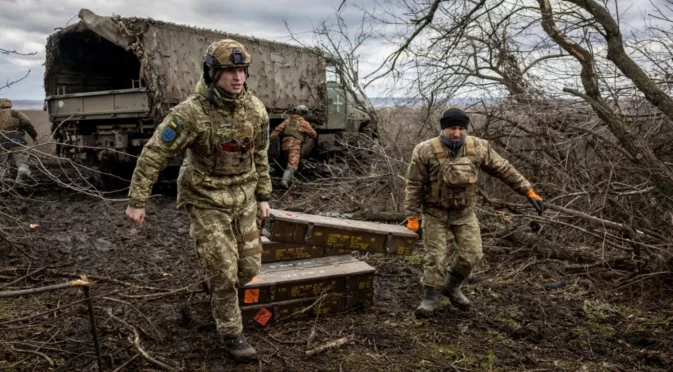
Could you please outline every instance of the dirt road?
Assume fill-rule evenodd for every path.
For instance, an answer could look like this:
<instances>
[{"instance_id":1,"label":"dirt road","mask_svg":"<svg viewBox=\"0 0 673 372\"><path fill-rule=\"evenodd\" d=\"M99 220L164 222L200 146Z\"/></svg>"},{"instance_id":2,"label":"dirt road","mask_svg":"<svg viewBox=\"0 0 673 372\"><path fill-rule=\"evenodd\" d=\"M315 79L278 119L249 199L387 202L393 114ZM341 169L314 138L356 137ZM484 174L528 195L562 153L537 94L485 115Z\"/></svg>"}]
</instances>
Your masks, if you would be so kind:
<instances>
[{"instance_id":1,"label":"dirt road","mask_svg":"<svg viewBox=\"0 0 673 372\"><path fill-rule=\"evenodd\" d=\"M188 242L188 220L184 211L176 210L173 196L156 197L150 204L145 228L133 228L123 217L124 203L105 201L47 187L36 192L31 199L11 204L9 212L17 218L24 230L11 229L12 246L0 240L0 286L46 265L50 268L2 290L39 286L65 282L67 274L85 274L117 281L98 280L92 289L105 370L111 371L132 359L124 370L157 370L161 368L139 355L128 338L132 331L109 317L107 310L139 331L141 348L151 357L174 368L189 371L354 371L498 371L615 370L665 371L673 362L673 339L669 327L673 309L669 294L636 285L621 289L598 277L561 274L562 261L532 261L530 253L485 236L486 258L465 289L476 305L472 311L463 314L446 303L433 320L417 320L412 313L422 293L418 282L423 250L410 257L367 256L363 258L377 269L375 284L375 306L360 312L283 323L248 332L250 341L258 348L262 359L259 364L237 365L231 362L218 346L220 342L209 313L209 299L198 284L202 277L194 252ZM12 371L94 371L96 362L85 304L66 305L83 298L77 289L0 300L0 368ZM307 349L352 334L354 342L312 357L303 355ZM1 326L6 321L60 308L58 311L26 321ZM544 290L543 285L563 279L568 285L554 290ZM18 249L33 257L30 261ZM40 223L34 230L28 225Z\"/></svg>"}]
</instances>

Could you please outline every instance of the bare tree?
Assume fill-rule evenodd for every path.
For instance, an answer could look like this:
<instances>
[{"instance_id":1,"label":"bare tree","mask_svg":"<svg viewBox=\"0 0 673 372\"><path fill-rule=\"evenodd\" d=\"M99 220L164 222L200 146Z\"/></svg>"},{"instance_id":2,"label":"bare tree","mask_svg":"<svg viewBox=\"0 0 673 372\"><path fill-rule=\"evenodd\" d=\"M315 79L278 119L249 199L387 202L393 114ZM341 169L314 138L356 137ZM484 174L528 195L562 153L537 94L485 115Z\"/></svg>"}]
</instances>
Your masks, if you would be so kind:
<instances>
[{"instance_id":1,"label":"bare tree","mask_svg":"<svg viewBox=\"0 0 673 372\"><path fill-rule=\"evenodd\" d=\"M619 33L619 18L606 19L610 13L585 1L560 1L552 19L543 6L535 7L524 1L469 1L461 2L400 0L377 4L375 8L363 9L370 29L376 30L394 48L378 69L365 78L368 84L385 80L423 104L419 107L378 110L382 116L381 130L388 133L384 147L388 155L406 162L414 144L436 134L438 114L447 106L462 105L473 114L473 133L488 140L530 178L547 198L553 215L546 221L559 229L547 230L547 238L560 243L571 240L576 244L607 244L617 257L625 251L635 256L630 269L643 271L649 262L651 269L670 259L672 247L667 237L671 234L670 194L673 151L661 138L669 127L667 85L639 81L649 65L629 56ZM486 182L483 187L485 213L489 214L487 206L520 213L515 205L496 202L498 197L506 197L494 183ZM659 62L661 82L669 72L666 63ZM498 226L508 224L495 217L488 221ZM398 124L404 116L412 126ZM633 45L644 45L642 40L633 38ZM404 178L402 168L396 178Z\"/></svg>"}]
</instances>

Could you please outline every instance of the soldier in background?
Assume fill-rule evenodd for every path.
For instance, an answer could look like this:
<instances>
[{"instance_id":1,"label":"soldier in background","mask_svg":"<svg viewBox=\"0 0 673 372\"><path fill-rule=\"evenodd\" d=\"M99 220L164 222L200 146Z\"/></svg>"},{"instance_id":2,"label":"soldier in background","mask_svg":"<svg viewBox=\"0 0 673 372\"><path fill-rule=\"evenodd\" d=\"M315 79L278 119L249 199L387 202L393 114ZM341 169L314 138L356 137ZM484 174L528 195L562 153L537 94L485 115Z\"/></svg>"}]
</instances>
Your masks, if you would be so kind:
<instances>
[{"instance_id":1,"label":"soldier in background","mask_svg":"<svg viewBox=\"0 0 673 372\"><path fill-rule=\"evenodd\" d=\"M246 90L245 82L251 57L244 45L234 40L226 39L212 43L206 51L203 64L203 76L197 84L194 94L171 110L142 150L133 175L129 192L130 202L125 214L139 227L144 221L146 203L161 170L166 167L169 160L187 150L178 181L177 207L185 206L191 219L190 235L196 247L197 255L210 285L212 313L219 333L223 336L225 349L233 359L244 361L257 358L256 351L242 335L242 321L237 291L259 273L262 250L256 215L266 220L269 213L269 200L272 189L267 156L269 118L263 103Z\"/></svg>"},{"instance_id":2,"label":"soldier in background","mask_svg":"<svg viewBox=\"0 0 673 372\"><path fill-rule=\"evenodd\" d=\"M293 114L274 129L270 136L270 141L281 135L282 137L282 150L286 151L287 159L287 165L281 183L283 187L288 188L294 173L298 167L300 159L302 146L308 136L312 138L316 138L317 134L310 124L305 120L303 116L308 114L308 108L303 105L299 105L295 109Z\"/></svg>"},{"instance_id":3,"label":"soldier in background","mask_svg":"<svg viewBox=\"0 0 673 372\"><path fill-rule=\"evenodd\" d=\"M26 177L30 177L29 156L26 151L25 135L27 132L32 139L34 144L38 144L37 134L35 130L27 116L21 112L12 108L12 101L4 98L0 98L0 179L5 178L11 169L10 163L13 161L17 169L16 182L20 183L24 181Z\"/></svg>"},{"instance_id":4,"label":"soldier in background","mask_svg":"<svg viewBox=\"0 0 673 372\"><path fill-rule=\"evenodd\" d=\"M415 147L407 172L405 206L408 228L416 233L419 229L419 218L422 219L423 242L425 249L423 278L424 296L415 313L421 317L430 317L438 307L438 296L440 292L448 297L452 305L466 311L472 304L459 288L483 257L480 231L478 221L474 211L480 169L501 180L515 191L529 199L540 215L543 210L542 198L535 193L531 184L506 160L495 151L486 140L467 135L469 117L462 109L452 108L444 112L440 120L441 131L439 136L421 143ZM447 235L449 231L453 233L458 251L457 259L451 267L447 269Z\"/></svg>"}]
</instances>

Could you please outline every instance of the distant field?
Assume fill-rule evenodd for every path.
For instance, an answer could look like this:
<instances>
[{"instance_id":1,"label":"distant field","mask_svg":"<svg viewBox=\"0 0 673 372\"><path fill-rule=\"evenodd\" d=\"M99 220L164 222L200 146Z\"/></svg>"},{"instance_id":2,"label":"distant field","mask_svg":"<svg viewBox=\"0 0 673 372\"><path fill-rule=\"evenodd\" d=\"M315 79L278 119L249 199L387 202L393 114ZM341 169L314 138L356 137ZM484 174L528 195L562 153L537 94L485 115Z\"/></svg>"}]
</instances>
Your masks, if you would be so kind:
<instances>
[{"instance_id":1,"label":"distant field","mask_svg":"<svg viewBox=\"0 0 673 372\"><path fill-rule=\"evenodd\" d=\"M36 130L38 134L38 138L41 144L38 148L40 151L50 154L55 154L55 143L47 144L54 141L51 138L51 124L49 120L47 111L37 110L22 110L17 108L22 112L28 116Z\"/></svg>"}]
</instances>

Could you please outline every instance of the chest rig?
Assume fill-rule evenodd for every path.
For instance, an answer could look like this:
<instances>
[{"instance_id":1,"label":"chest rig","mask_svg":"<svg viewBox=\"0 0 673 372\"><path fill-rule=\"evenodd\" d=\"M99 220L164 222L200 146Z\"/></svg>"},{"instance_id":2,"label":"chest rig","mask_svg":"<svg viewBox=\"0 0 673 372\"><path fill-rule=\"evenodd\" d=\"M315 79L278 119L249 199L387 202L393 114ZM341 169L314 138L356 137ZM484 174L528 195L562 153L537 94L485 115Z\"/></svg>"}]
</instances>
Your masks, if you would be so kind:
<instances>
[{"instance_id":1,"label":"chest rig","mask_svg":"<svg viewBox=\"0 0 673 372\"><path fill-rule=\"evenodd\" d=\"M478 185L478 169L479 159L477 155L474 136L467 136L459 157L449 157L447 148L443 145L438 137L431 140L434 154L438 160L439 166L435 174L431 177L430 190L430 197L444 209L458 209L473 205L476 200L476 192Z\"/></svg>"},{"instance_id":2,"label":"chest rig","mask_svg":"<svg viewBox=\"0 0 673 372\"><path fill-rule=\"evenodd\" d=\"M252 100L248 98L241 103L232 107L210 109L207 100L201 100L204 111L208 118L209 124L207 139L207 154L208 160L194 155L193 164L198 168L204 170L215 176L232 176L250 172L253 168L253 152L255 147L254 138L254 106Z\"/></svg>"},{"instance_id":3,"label":"chest rig","mask_svg":"<svg viewBox=\"0 0 673 372\"><path fill-rule=\"evenodd\" d=\"M301 132L300 131L299 129L301 125L301 120L292 118L285 127L283 134L285 136L290 136L295 138L301 141L305 141L305 134Z\"/></svg>"},{"instance_id":4,"label":"chest rig","mask_svg":"<svg viewBox=\"0 0 673 372\"><path fill-rule=\"evenodd\" d=\"M15 131L19 129L20 125L20 121L18 118L18 114L15 110L11 109L0 109L0 131Z\"/></svg>"},{"instance_id":5,"label":"chest rig","mask_svg":"<svg viewBox=\"0 0 673 372\"><path fill-rule=\"evenodd\" d=\"M26 144L24 137L24 133L21 129L21 123L18 117L17 111L10 109L0 109L0 148L6 149L19 144Z\"/></svg>"}]
</instances>

